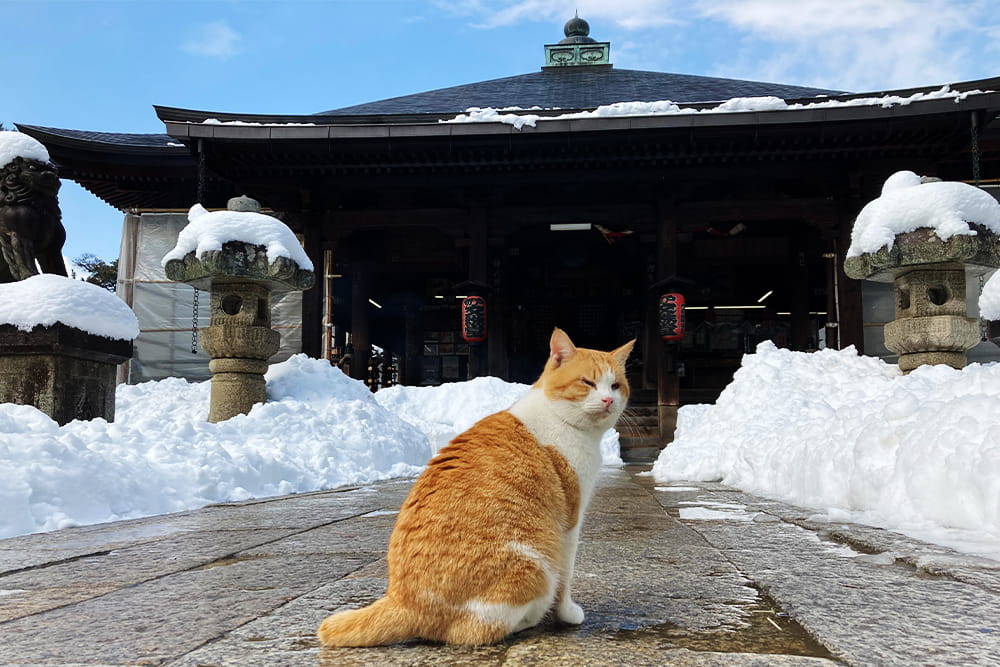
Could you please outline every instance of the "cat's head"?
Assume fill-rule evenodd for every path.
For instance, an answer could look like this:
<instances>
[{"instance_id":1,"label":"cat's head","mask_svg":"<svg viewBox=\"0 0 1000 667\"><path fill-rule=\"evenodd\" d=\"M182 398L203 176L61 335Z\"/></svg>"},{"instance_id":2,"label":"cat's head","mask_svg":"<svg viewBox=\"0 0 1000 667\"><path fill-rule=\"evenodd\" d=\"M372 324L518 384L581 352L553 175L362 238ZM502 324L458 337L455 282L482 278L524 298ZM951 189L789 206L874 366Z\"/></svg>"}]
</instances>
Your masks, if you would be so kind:
<instances>
[{"instance_id":1,"label":"cat's head","mask_svg":"<svg viewBox=\"0 0 1000 667\"><path fill-rule=\"evenodd\" d=\"M599 428L606 429L612 427L624 410L630 391L626 376L625 363L634 345L635 339L610 352L606 352L576 347L565 332L556 327L550 339L550 354L543 371L534 386L543 390L546 396L554 405L563 419L583 428Z\"/></svg>"}]
</instances>

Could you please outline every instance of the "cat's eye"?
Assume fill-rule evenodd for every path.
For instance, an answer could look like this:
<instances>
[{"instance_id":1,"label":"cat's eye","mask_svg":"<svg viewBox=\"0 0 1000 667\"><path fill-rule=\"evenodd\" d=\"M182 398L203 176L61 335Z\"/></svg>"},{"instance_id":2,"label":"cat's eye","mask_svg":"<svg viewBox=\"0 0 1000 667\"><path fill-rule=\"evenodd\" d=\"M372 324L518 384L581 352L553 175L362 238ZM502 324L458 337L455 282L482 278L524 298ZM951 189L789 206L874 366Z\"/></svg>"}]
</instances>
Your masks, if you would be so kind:
<instances>
[{"instance_id":1,"label":"cat's eye","mask_svg":"<svg viewBox=\"0 0 1000 667\"><path fill-rule=\"evenodd\" d=\"M596 384L593 382L585 378L581 378L581 382L582 382L589 387L594 388L596 388Z\"/></svg>"},{"instance_id":2,"label":"cat's eye","mask_svg":"<svg viewBox=\"0 0 1000 667\"><path fill-rule=\"evenodd\" d=\"M620 384L616 382L611 385L611 389L613 390L617 390L620 389Z\"/></svg>"}]
</instances>

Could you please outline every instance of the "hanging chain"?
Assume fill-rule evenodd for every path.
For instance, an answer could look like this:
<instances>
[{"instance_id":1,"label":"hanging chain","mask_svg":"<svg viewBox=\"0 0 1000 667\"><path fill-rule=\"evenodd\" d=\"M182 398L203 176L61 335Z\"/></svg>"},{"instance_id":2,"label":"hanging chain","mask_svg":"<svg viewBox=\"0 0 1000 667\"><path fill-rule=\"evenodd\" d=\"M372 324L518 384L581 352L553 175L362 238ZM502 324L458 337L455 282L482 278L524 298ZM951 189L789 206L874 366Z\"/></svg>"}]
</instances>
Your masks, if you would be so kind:
<instances>
[{"instance_id":1,"label":"hanging chain","mask_svg":"<svg viewBox=\"0 0 1000 667\"><path fill-rule=\"evenodd\" d=\"M198 350L198 337L199 303L199 290L195 287L193 297L192 320L191 347L191 354L197 354Z\"/></svg>"},{"instance_id":2,"label":"hanging chain","mask_svg":"<svg viewBox=\"0 0 1000 667\"><path fill-rule=\"evenodd\" d=\"M971 120L971 140L972 166L973 182L978 188L980 181L980 151L978 129L978 119L974 111Z\"/></svg>"},{"instance_id":3,"label":"hanging chain","mask_svg":"<svg viewBox=\"0 0 1000 667\"><path fill-rule=\"evenodd\" d=\"M988 341L988 323L982 316L981 311L979 315L980 341ZM985 273L981 273L978 278L979 287L978 294L981 297L987 277Z\"/></svg>"}]
</instances>

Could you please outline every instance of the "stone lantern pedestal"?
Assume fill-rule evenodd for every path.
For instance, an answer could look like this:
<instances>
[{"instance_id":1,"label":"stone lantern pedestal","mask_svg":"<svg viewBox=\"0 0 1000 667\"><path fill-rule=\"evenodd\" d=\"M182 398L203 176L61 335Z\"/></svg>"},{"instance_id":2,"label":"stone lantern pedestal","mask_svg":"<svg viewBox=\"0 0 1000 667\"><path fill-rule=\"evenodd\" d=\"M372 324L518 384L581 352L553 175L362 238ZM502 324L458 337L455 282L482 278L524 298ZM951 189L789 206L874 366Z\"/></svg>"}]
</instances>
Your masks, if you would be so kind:
<instances>
[{"instance_id":1,"label":"stone lantern pedestal","mask_svg":"<svg viewBox=\"0 0 1000 667\"><path fill-rule=\"evenodd\" d=\"M211 388L211 403L208 421L214 423L249 412L253 405L266 401L264 374L268 366L267 361L279 348L280 334L271 329L271 295L275 292L309 289L315 282L314 272L301 269L295 262L285 257L279 257L269 263L265 247L237 241L224 243L221 250L208 252L198 259L192 251L181 260L170 260L165 267L168 278L211 292L211 317L209 327L200 329L201 346L211 356L210 369L213 374Z\"/></svg>"},{"instance_id":2,"label":"stone lantern pedestal","mask_svg":"<svg viewBox=\"0 0 1000 667\"><path fill-rule=\"evenodd\" d=\"M894 283L895 319L884 326L885 346L899 355L899 368L906 373L923 364L946 364L955 368L963 368L966 364L966 352L980 341L979 321L967 316L966 297L966 275L981 273L1000 265L1000 238L983 226L972 224L977 235L956 235L942 241L932 229L924 228L896 235L894 243L891 247L849 258L845 262L845 272L852 278Z\"/></svg>"},{"instance_id":3,"label":"stone lantern pedestal","mask_svg":"<svg viewBox=\"0 0 1000 667\"><path fill-rule=\"evenodd\" d=\"M117 366L132 357L132 340L115 340L96 335L59 323L47 326L36 326L28 332L9 324L0 324L0 402L35 406L63 426L73 420L89 420L102 417L109 422L114 421Z\"/></svg>"}]
</instances>

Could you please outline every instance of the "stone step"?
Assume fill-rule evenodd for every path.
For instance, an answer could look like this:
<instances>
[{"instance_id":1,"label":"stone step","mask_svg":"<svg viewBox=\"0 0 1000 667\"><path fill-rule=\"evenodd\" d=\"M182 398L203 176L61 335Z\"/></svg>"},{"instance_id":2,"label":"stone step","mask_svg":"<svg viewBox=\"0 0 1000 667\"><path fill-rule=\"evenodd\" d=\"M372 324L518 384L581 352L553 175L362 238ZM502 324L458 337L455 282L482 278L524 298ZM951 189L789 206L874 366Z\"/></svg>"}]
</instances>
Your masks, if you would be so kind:
<instances>
[{"instance_id":1,"label":"stone step","mask_svg":"<svg viewBox=\"0 0 1000 667\"><path fill-rule=\"evenodd\" d=\"M628 463L648 463L656 460L665 445L658 434L654 435L633 436L620 433L619 441L622 459Z\"/></svg>"}]
</instances>

